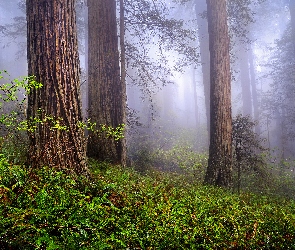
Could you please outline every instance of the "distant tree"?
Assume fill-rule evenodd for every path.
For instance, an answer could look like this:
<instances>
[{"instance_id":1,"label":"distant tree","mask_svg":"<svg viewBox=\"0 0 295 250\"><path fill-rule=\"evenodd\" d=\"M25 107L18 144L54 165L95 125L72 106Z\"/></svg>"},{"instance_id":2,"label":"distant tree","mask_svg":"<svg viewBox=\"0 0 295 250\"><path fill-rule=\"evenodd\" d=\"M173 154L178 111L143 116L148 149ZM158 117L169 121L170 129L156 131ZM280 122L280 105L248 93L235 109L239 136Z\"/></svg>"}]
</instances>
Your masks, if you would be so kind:
<instances>
[{"instance_id":1,"label":"distant tree","mask_svg":"<svg viewBox=\"0 0 295 250\"><path fill-rule=\"evenodd\" d=\"M289 0L289 8L291 19L291 23L292 31L291 36L292 34L293 48L294 52L295 50L295 2L293 0Z\"/></svg>"},{"instance_id":2,"label":"distant tree","mask_svg":"<svg viewBox=\"0 0 295 250\"><path fill-rule=\"evenodd\" d=\"M164 86L173 82L173 70L182 72L187 65L198 63L198 56L196 42L196 32L188 26L186 22L175 14L175 8L173 8L163 0L156 1L136 0L124 0L126 39L125 38L126 58L127 83L138 86L142 92L144 97L150 101L154 92L160 89ZM172 58L168 56L172 54L177 55Z\"/></svg>"},{"instance_id":3,"label":"distant tree","mask_svg":"<svg viewBox=\"0 0 295 250\"><path fill-rule=\"evenodd\" d=\"M230 42L228 32L227 20L226 1L224 0L207 0L209 40L210 58L210 141L208 167L205 178L205 183L215 185L227 187L231 186L232 182L232 126L231 103L231 79L230 68L229 45Z\"/></svg>"},{"instance_id":4,"label":"distant tree","mask_svg":"<svg viewBox=\"0 0 295 250\"><path fill-rule=\"evenodd\" d=\"M228 3L229 29L231 41L231 59L232 73L235 80L235 71L240 73L240 80L242 89L241 93L242 97L242 110L244 115L253 115L257 121L259 117L259 106L258 97L256 89L255 71L254 68L252 44L254 40L253 27L256 21L255 14L256 9L262 5L265 0L229 0ZM259 125L257 124L255 128L258 133L259 131ZM235 69L235 65L237 65L239 69ZM239 64L235 64L236 60ZM252 110L252 105L253 107L253 113Z\"/></svg>"},{"instance_id":5,"label":"distant tree","mask_svg":"<svg viewBox=\"0 0 295 250\"><path fill-rule=\"evenodd\" d=\"M240 43L239 46L239 56L240 74L240 78L242 89L242 106L243 116L248 116L246 115L252 116L252 106L251 85L251 80L250 76L249 59L248 48L247 44L244 44Z\"/></svg>"},{"instance_id":6,"label":"distant tree","mask_svg":"<svg viewBox=\"0 0 295 250\"><path fill-rule=\"evenodd\" d=\"M199 0L198 3L195 8L196 12L198 27L198 35L200 46L200 53L202 72L204 90L205 104L207 120L207 127L208 135L210 132L210 64L209 41L208 27L207 14L207 7L206 0Z\"/></svg>"},{"instance_id":7,"label":"distant tree","mask_svg":"<svg viewBox=\"0 0 295 250\"><path fill-rule=\"evenodd\" d=\"M248 54L249 64L251 87L252 92L253 110L253 116L255 121L257 121L259 120L260 112L260 104L258 100L258 96L257 85L256 76L254 56L253 46L251 45L249 45L249 49ZM255 126L255 130L256 134L260 135L261 131L259 123L256 123Z\"/></svg>"},{"instance_id":8,"label":"distant tree","mask_svg":"<svg viewBox=\"0 0 295 250\"><path fill-rule=\"evenodd\" d=\"M294 66L295 64L294 55L295 57L294 42L292 36L292 28L289 24L281 39L276 41L276 47L273 49L271 59L267 65L269 68L269 72L263 76L272 80L269 91L264 95L263 104L263 114L275 122L276 132L275 144L281 149L282 153L281 157L284 159L287 157L293 157L295 149L294 143L295 135L295 131L294 127L295 123L295 107L294 102L295 84L295 70Z\"/></svg>"},{"instance_id":9,"label":"distant tree","mask_svg":"<svg viewBox=\"0 0 295 250\"><path fill-rule=\"evenodd\" d=\"M76 31L75 0L27 0L26 5L27 20L28 68L28 75L36 75L36 80L42 83L43 87L39 89L33 89L28 97L28 109L27 111L28 119L31 123L30 128L37 127L33 132L29 134L30 140L30 148L28 156L28 162L34 167L46 165L62 169L71 174L88 174L86 162L86 151L83 130L77 125L82 119L79 91L80 74L77 35Z\"/></svg>"},{"instance_id":10,"label":"distant tree","mask_svg":"<svg viewBox=\"0 0 295 250\"><path fill-rule=\"evenodd\" d=\"M116 4L115 0L88 0L88 22L89 26L88 37L88 79L89 89L88 93L89 103L89 112L88 117L98 125L104 125L115 128L126 123L126 102L125 83L121 81L120 76L118 42L116 16ZM115 163L126 164L126 143L125 139L118 140L103 133L101 134L90 132L88 140L88 156L96 158L100 160L107 160Z\"/></svg>"},{"instance_id":11,"label":"distant tree","mask_svg":"<svg viewBox=\"0 0 295 250\"><path fill-rule=\"evenodd\" d=\"M177 0L181 4L187 4L189 9L190 8L195 10L198 27L197 31L200 49L200 56L202 71L203 83L204 89L205 109L207 117L207 130L209 133L210 127L210 60L208 30L207 11L207 7L206 0ZM227 6L229 29L232 47L230 48L233 49L236 40L240 40L244 43L249 43L250 40L248 36L248 28L249 24L254 22L254 13L250 6L256 5L266 0L227 0ZM250 87L250 81L248 81L249 89ZM247 107L251 107L250 105ZM234 57L230 58L233 59ZM250 99L251 101L251 94Z\"/></svg>"},{"instance_id":12,"label":"distant tree","mask_svg":"<svg viewBox=\"0 0 295 250\"><path fill-rule=\"evenodd\" d=\"M124 94L126 91L126 58L125 39L125 15L124 0L120 0L119 4L120 6L120 47L120 64L121 80L124 87ZM125 102L127 101L126 99Z\"/></svg>"}]
</instances>

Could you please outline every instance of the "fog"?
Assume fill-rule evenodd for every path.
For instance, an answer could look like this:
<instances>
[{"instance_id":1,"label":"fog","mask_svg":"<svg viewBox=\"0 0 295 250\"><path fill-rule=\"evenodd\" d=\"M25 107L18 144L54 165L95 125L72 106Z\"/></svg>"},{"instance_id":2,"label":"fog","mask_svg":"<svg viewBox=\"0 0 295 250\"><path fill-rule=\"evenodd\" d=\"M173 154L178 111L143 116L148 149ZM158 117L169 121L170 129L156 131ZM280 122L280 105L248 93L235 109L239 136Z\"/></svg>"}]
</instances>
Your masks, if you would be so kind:
<instances>
[{"instance_id":1,"label":"fog","mask_svg":"<svg viewBox=\"0 0 295 250\"><path fill-rule=\"evenodd\" d=\"M179 3L163 0L163 16L183 22L183 26L178 30L170 27L171 36L169 41L167 28L164 32L150 24L139 26L134 24L136 20L129 20L130 14L126 13L127 74L128 124L128 154L131 162L145 161L150 163L143 167L153 167L166 170L180 170L178 165L152 159L156 152L170 150L176 147L207 154L209 145L204 79L209 77L205 68L209 65L202 53L202 46L208 38L204 35L204 1L183 1ZM239 1L232 0L228 2L229 15L228 20L231 42L232 104L233 117L242 114L258 122L254 129L266 148L270 149L272 161L288 161L293 166L295 147L294 141L295 133L295 113L294 100L295 96L294 79L294 39L292 39L295 28L292 24L295 18L291 12L291 1L276 0L254 1L247 6L247 13L239 11ZM0 70L7 70L13 78L27 75L25 6L24 1L10 0L0 0ZM81 90L84 115L87 119L87 8L85 0L78 0L77 5L81 70ZM182 37L177 37L181 29L192 31L188 33L182 32ZM126 9L133 3L127 2Z\"/></svg>"}]
</instances>

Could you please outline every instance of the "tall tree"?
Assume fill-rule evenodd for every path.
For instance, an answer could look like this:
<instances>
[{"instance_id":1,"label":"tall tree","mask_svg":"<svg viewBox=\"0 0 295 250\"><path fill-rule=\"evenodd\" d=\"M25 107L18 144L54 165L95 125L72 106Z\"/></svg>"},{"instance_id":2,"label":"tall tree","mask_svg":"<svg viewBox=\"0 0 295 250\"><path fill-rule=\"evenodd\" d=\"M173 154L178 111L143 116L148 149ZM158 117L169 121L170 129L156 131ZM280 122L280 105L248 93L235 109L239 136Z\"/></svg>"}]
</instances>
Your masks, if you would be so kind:
<instances>
[{"instance_id":1,"label":"tall tree","mask_svg":"<svg viewBox=\"0 0 295 250\"><path fill-rule=\"evenodd\" d=\"M239 56L240 70L240 74L242 90L242 97L243 109L242 107L243 112L242 112L244 116L252 116L252 108L251 87L251 83L250 74L249 63L248 48L247 44L241 43L239 45Z\"/></svg>"},{"instance_id":2,"label":"tall tree","mask_svg":"<svg viewBox=\"0 0 295 250\"><path fill-rule=\"evenodd\" d=\"M65 170L71 174L88 174L86 163L86 151L83 132L78 124L82 119L79 92L80 76L78 47L76 29L75 0L26 0L27 22L27 35L28 75L36 75L36 80L44 85L42 88L32 90L28 97L28 118L32 125L37 127L33 133L30 133L30 148L28 161L33 166L38 166L47 165ZM40 119L42 122L35 122Z\"/></svg>"},{"instance_id":3,"label":"tall tree","mask_svg":"<svg viewBox=\"0 0 295 250\"><path fill-rule=\"evenodd\" d=\"M114 128L126 123L126 96L125 83L121 81L120 76L118 42L116 16L116 5L115 0L88 0L88 21L89 25L88 42L88 80L89 88L88 92L89 96L89 118L94 122ZM115 163L126 164L126 139L116 140L112 137L109 137L105 134L99 134L90 132L88 142L88 156L103 160L107 160Z\"/></svg>"},{"instance_id":4,"label":"tall tree","mask_svg":"<svg viewBox=\"0 0 295 250\"><path fill-rule=\"evenodd\" d=\"M253 110L254 120L257 121L259 121L259 106L257 89L256 76L255 78L256 74L254 67L254 56L253 47L250 43L249 48L248 55L249 59L249 63L251 87L252 92ZM261 132L259 123L258 123L256 124L255 125L255 133L259 136Z\"/></svg>"},{"instance_id":5,"label":"tall tree","mask_svg":"<svg viewBox=\"0 0 295 250\"><path fill-rule=\"evenodd\" d=\"M207 16L205 16L207 8L206 1L207 0L196 0L196 12L198 27L198 32L200 47L200 55L202 71L203 83L204 89L205 105L207 120L207 127L208 135L210 132L210 61L209 44L208 25Z\"/></svg>"},{"instance_id":6,"label":"tall tree","mask_svg":"<svg viewBox=\"0 0 295 250\"><path fill-rule=\"evenodd\" d=\"M276 41L276 47L271 56L268 66L270 67L270 71L264 75L264 79L269 77L273 80L270 85L271 89L265 97L263 101L264 107L264 113L270 117L276 127L275 134L277 138L274 138L275 145L282 150L282 161L287 156L284 151L289 151L289 156L293 157L294 153L294 144L295 132L294 128L295 120L295 113L294 112L295 108L294 101L295 85L294 52L294 42L292 38L292 30L290 24L285 31L281 39Z\"/></svg>"},{"instance_id":7,"label":"tall tree","mask_svg":"<svg viewBox=\"0 0 295 250\"><path fill-rule=\"evenodd\" d=\"M193 91L194 106L195 112L195 120L196 126L198 129L200 124L199 111L198 99L197 88L196 75L196 71L193 67L192 72L192 81L193 89L192 87Z\"/></svg>"},{"instance_id":8,"label":"tall tree","mask_svg":"<svg viewBox=\"0 0 295 250\"><path fill-rule=\"evenodd\" d=\"M229 46L230 42L229 39L227 21L226 0L207 0L208 25L209 35L210 65L210 141L208 167L205 178L205 183L215 185L229 187L232 182L232 125L231 102L231 80L230 67Z\"/></svg>"},{"instance_id":9,"label":"tall tree","mask_svg":"<svg viewBox=\"0 0 295 250\"><path fill-rule=\"evenodd\" d=\"M289 8L290 12L291 20L292 34L291 32L293 43L293 48L295 52L295 1L293 0L289 0Z\"/></svg>"}]
</instances>

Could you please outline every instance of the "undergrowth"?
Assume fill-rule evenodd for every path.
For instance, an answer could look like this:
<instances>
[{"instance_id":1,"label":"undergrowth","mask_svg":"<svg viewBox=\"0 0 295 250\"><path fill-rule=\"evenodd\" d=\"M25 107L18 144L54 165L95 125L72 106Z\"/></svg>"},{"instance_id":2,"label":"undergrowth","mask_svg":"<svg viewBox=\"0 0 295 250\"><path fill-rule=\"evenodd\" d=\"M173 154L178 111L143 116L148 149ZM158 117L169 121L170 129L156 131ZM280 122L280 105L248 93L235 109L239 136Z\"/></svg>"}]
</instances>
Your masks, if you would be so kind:
<instances>
[{"instance_id":1,"label":"undergrowth","mask_svg":"<svg viewBox=\"0 0 295 250\"><path fill-rule=\"evenodd\" d=\"M204 186L187 181L185 175L156 172L148 172L143 175L131 169L123 168L102 163L90 162L93 179L89 180L83 178L73 179L62 173L46 167L36 170L17 165L12 165L2 156L0 160L0 249L295 249L295 204L293 200L250 193L233 194L225 189Z\"/></svg>"}]
</instances>

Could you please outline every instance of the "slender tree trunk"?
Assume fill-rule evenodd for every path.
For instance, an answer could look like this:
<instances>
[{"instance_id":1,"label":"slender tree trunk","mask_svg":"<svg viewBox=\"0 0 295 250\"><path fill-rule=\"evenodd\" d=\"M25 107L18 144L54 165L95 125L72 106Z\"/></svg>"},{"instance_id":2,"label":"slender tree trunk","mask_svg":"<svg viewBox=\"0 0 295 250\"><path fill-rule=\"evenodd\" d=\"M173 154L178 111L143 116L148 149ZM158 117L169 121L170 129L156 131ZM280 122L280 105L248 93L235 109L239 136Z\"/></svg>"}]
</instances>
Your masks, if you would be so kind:
<instances>
[{"instance_id":1,"label":"slender tree trunk","mask_svg":"<svg viewBox=\"0 0 295 250\"><path fill-rule=\"evenodd\" d=\"M232 125L231 102L231 82L229 48L229 41L227 21L226 0L207 0L209 37L210 61L210 113L210 141L208 167L205 178L205 183L215 185L227 187L232 186Z\"/></svg>"},{"instance_id":2,"label":"slender tree trunk","mask_svg":"<svg viewBox=\"0 0 295 250\"><path fill-rule=\"evenodd\" d=\"M207 19L200 15L206 13L207 7L206 0L196 0L196 12L198 27L198 32L200 47L200 54L202 69L203 83L204 89L205 105L207 121L207 126L208 136L210 133L210 59L209 44L208 21Z\"/></svg>"},{"instance_id":3,"label":"slender tree trunk","mask_svg":"<svg viewBox=\"0 0 295 250\"><path fill-rule=\"evenodd\" d=\"M252 99L254 115L254 119L255 121L259 121L259 106L257 90L255 74L254 63L252 46L250 44L249 48L248 53L250 72L251 85L252 93ZM260 126L258 123L255 127L255 133L259 135L261 134Z\"/></svg>"},{"instance_id":4,"label":"slender tree trunk","mask_svg":"<svg viewBox=\"0 0 295 250\"><path fill-rule=\"evenodd\" d=\"M122 0L120 0L120 40L121 58L120 62L121 68L121 81L124 83L126 83L126 66L125 68L126 62L125 44L125 28L124 5L124 1Z\"/></svg>"},{"instance_id":5,"label":"slender tree trunk","mask_svg":"<svg viewBox=\"0 0 295 250\"><path fill-rule=\"evenodd\" d=\"M194 67L192 70L193 77L192 75L192 80L194 96L193 95L194 101L194 108L196 127L198 130L200 122L199 121L199 116L198 103L197 86L196 86L197 84L195 75L196 73Z\"/></svg>"},{"instance_id":6,"label":"slender tree trunk","mask_svg":"<svg viewBox=\"0 0 295 250\"><path fill-rule=\"evenodd\" d=\"M83 96L84 100L82 98L84 106L84 108L82 104L83 110L83 117L84 119L88 118L88 96L88 76L87 78L88 70L88 5L85 7L84 5L84 11L83 15L84 15L85 39L85 59L84 57L85 66L86 80L85 78L86 83L82 83L86 85L82 87L85 92ZM86 129L86 135L88 135L88 131Z\"/></svg>"},{"instance_id":7,"label":"slender tree trunk","mask_svg":"<svg viewBox=\"0 0 295 250\"><path fill-rule=\"evenodd\" d=\"M242 165L241 167L241 162L238 161L237 165L238 163L238 183L237 184L238 194L240 194L241 186L241 171Z\"/></svg>"},{"instance_id":8,"label":"slender tree trunk","mask_svg":"<svg viewBox=\"0 0 295 250\"><path fill-rule=\"evenodd\" d=\"M125 117L126 107L126 96L125 83L121 81L120 76L118 42L116 16L116 5L115 0L88 0L89 22L89 38L88 36L89 59L88 66L89 70L88 74L89 94L89 118L94 122L115 128L122 124L125 124L126 116ZM106 160L116 164L126 164L126 139L115 140L113 137L109 137L103 133L99 134L90 132L88 142L88 155L99 160Z\"/></svg>"},{"instance_id":9,"label":"slender tree trunk","mask_svg":"<svg viewBox=\"0 0 295 250\"><path fill-rule=\"evenodd\" d=\"M125 12L124 5L124 1L120 0L120 44L121 56L120 60L121 72L122 95L123 109L125 109L122 113L122 123L127 125L127 113L126 115L127 110L126 108L127 104L127 100L126 79L126 62L125 41L125 19L124 10ZM127 159L127 153L126 142L124 138L121 156L121 163L122 165L126 165ZM126 135L126 131L125 134L123 135Z\"/></svg>"},{"instance_id":10,"label":"slender tree trunk","mask_svg":"<svg viewBox=\"0 0 295 250\"><path fill-rule=\"evenodd\" d=\"M239 49L239 59L240 65L241 79L242 93L243 111L243 115L246 116L252 116L252 104L250 82L250 78L248 54L247 49L245 44L240 44Z\"/></svg>"},{"instance_id":11,"label":"slender tree trunk","mask_svg":"<svg viewBox=\"0 0 295 250\"><path fill-rule=\"evenodd\" d=\"M78 126L78 122L82 121L82 115L79 90L80 80L80 70L76 29L75 6L75 0L26 0L27 12L27 34L28 40L27 44L28 64L28 75L36 75L36 80L44 85L42 88L32 90L28 97L28 119L32 122L31 126L37 125L36 131L29 134L30 138L30 147L28 161L33 167L46 165L65 170L71 174L88 174L86 163L85 146L83 131ZM65 126L67 130L51 128L59 122L60 126ZM41 119L42 123L34 124L34 119Z\"/></svg>"},{"instance_id":12,"label":"slender tree trunk","mask_svg":"<svg viewBox=\"0 0 295 250\"><path fill-rule=\"evenodd\" d=\"M293 52L295 52L295 1L293 0L289 0L289 6L291 18L292 35L293 45Z\"/></svg>"}]
</instances>

